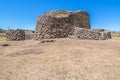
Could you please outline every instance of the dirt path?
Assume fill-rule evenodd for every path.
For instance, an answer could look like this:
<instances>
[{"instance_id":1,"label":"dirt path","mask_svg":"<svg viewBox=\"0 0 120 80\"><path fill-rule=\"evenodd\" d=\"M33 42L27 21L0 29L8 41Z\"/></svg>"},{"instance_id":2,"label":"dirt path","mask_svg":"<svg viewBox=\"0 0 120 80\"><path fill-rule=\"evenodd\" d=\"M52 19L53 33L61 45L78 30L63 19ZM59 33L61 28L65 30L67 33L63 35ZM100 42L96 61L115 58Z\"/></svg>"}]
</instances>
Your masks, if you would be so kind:
<instances>
[{"instance_id":1,"label":"dirt path","mask_svg":"<svg viewBox=\"0 0 120 80\"><path fill-rule=\"evenodd\" d=\"M0 46L0 80L120 80L120 41L113 40L99 41L80 40L60 39L61 40L56 40L56 42L50 43L41 43L38 41L31 41L11 42L6 42L10 44L10 45L11 46L7 47ZM4 42L0 42L2 45L3 43Z\"/></svg>"}]
</instances>

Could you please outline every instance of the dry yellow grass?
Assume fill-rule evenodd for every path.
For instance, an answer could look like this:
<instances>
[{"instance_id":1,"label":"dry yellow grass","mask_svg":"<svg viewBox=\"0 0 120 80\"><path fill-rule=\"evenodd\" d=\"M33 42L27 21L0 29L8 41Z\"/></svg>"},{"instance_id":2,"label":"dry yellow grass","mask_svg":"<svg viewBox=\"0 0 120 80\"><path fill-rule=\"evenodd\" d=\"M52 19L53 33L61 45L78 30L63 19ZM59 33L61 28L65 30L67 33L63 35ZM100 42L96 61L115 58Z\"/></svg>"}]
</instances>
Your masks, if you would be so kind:
<instances>
[{"instance_id":1,"label":"dry yellow grass","mask_svg":"<svg viewBox=\"0 0 120 80\"><path fill-rule=\"evenodd\" d=\"M120 37L112 37L113 40L120 40Z\"/></svg>"},{"instance_id":2,"label":"dry yellow grass","mask_svg":"<svg viewBox=\"0 0 120 80\"><path fill-rule=\"evenodd\" d=\"M120 80L120 41L116 40L103 40L98 41L90 40L83 40L65 39L57 39L56 42L52 43L41 43L38 41L28 40L30 41L6 42L0 42L0 44L7 43L11 45L6 47L4 46L0 46L0 80Z\"/></svg>"},{"instance_id":3,"label":"dry yellow grass","mask_svg":"<svg viewBox=\"0 0 120 80\"><path fill-rule=\"evenodd\" d=\"M5 41L6 39L6 37L1 37L0 35L0 41Z\"/></svg>"},{"instance_id":4,"label":"dry yellow grass","mask_svg":"<svg viewBox=\"0 0 120 80\"><path fill-rule=\"evenodd\" d=\"M6 40L5 33L0 33L0 41L5 41Z\"/></svg>"}]
</instances>

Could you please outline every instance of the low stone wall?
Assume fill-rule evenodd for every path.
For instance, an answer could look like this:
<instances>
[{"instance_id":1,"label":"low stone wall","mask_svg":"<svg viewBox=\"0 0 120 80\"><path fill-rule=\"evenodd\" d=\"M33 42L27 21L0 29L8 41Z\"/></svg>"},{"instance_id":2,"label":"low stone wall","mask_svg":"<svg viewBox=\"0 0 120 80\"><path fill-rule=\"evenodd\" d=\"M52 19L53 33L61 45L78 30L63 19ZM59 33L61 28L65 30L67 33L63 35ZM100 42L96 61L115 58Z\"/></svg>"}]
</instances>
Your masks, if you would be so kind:
<instances>
[{"instance_id":1,"label":"low stone wall","mask_svg":"<svg viewBox=\"0 0 120 80\"><path fill-rule=\"evenodd\" d=\"M6 40L9 41L14 41L25 40L25 31L23 30L7 30L6 33Z\"/></svg>"},{"instance_id":2,"label":"low stone wall","mask_svg":"<svg viewBox=\"0 0 120 80\"><path fill-rule=\"evenodd\" d=\"M25 40L30 40L34 38L34 33L33 33L30 31L25 31Z\"/></svg>"},{"instance_id":3,"label":"low stone wall","mask_svg":"<svg viewBox=\"0 0 120 80\"><path fill-rule=\"evenodd\" d=\"M74 33L73 38L83 39L94 40L102 40L111 39L111 32L108 31L103 29L88 29L75 27L75 29Z\"/></svg>"}]
</instances>

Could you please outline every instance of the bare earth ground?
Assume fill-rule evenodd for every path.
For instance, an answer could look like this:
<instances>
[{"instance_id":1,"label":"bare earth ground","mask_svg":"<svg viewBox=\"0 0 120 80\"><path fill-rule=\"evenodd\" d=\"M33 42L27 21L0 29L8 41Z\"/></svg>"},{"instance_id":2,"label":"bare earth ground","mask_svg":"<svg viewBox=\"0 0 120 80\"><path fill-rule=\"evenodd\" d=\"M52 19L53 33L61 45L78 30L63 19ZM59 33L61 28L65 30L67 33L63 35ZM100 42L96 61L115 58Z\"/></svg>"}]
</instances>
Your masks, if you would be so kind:
<instances>
[{"instance_id":1,"label":"bare earth ground","mask_svg":"<svg viewBox=\"0 0 120 80\"><path fill-rule=\"evenodd\" d=\"M0 80L120 80L120 41L116 40L103 40L98 41L90 40L83 40L65 39L57 39L56 42L46 43L41 43L38 41L31 40L27 41L9 42L7 42L1 41L0 44L8 43L11 46L0 46Z\"/></svg>"}]
</instances>

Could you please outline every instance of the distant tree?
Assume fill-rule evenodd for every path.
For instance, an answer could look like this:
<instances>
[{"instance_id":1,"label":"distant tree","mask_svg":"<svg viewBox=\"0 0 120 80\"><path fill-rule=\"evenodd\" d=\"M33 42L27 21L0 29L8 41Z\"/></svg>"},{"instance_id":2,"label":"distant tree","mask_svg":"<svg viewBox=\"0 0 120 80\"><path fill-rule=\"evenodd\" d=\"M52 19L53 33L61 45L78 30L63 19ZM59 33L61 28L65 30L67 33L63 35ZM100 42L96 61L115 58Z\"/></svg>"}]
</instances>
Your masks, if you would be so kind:
<instances>
[{"instance_id":1,"label":"distant tree","mask_svg":"<svg viewBox=\"0 0 120 80\"><path fill-rule=\"evenodd\" d=\"M0 33L5 33L5 30L1 28L0 29Z\"/></svg>"},{"instance_id":2,"label":"distant tree","mask_svg":"<svg viewBox=\"0 0 120 80\"><path fill-rule=\"evenodd\" d=\"M32 29L32 33L35 33L34 29L33 31Z\"/></svg>"}]
</instances>

